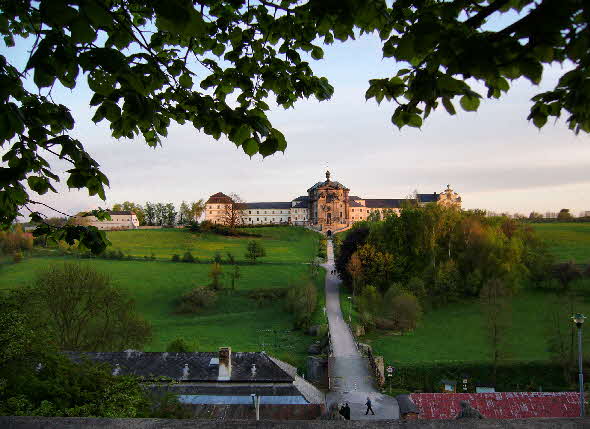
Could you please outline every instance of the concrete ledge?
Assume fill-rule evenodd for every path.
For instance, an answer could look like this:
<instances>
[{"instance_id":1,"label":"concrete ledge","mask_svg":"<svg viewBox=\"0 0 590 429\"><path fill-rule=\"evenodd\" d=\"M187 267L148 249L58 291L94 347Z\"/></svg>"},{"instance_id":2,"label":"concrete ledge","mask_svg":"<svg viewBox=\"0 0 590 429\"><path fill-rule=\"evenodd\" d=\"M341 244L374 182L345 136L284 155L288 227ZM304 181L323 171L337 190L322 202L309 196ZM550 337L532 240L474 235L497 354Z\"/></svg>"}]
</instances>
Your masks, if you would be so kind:
<instances>
[{"instance_id":1,"label":"concrete ledge","mask_svg":"<svg viewBox=\"0 0 590 429\"><path fill-rule=\"evenodd\" d=\"M494 420L490 419L478 420L426 420L353 422L320 420L312 421L277 421L219 420L181 420L159 419L110 419L102 418L22 417L0 416L0 429L102 429L106 428L121 429L186 429L193 428L200 429L229 428L276 429L280 428L295 429L303 428L322 429L353 428L396 429L435 429L458 428L491 429L547 429L551 428L566 429L573 429L590 428L590 418L546 419Z\"/></svg>"}]
</instances>

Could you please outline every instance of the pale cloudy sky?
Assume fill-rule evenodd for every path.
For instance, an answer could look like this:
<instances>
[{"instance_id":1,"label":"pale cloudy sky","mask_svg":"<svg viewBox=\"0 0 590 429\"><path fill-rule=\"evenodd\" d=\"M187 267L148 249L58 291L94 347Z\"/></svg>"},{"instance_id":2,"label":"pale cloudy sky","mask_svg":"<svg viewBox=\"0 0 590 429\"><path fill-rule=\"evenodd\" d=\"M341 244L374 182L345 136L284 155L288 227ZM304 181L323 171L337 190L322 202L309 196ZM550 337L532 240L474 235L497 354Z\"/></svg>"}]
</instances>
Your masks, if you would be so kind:
<instances>
[{"instance_id":1,"label":"pale cloudy sky","mask_svg":"<svg viewBox=\"0 0 590 429\"><path fill-rule=\"evenodd\" d=\"M161 148L149 149L143 141L113 140L106 124L95 125L90 120L89 95L83 81L73 93L63 89L55 90L55 98L71 106L77 122L76 135L100 164L110 180L106 204L84 192L63 188L59 195L47 195L39 199L69 213L129 200L141 203L157 201L178 203L207 197L217 191L238 193L247 201L287 201L306 193L306 189L323 178L327 161L333 178L350 188L352 194L367 198L401 198L416 190L425 193L441 191L449 184L463 197L464 208L483 208L488 210L528 213L532 210L544 212L570 208L574 214L590 209L590 138L586 135L575 136L562 122L548 124L541 132L526 121L531 97L538 92L552 88L563 71L560 67L546 69L541 87L535 87L525 80L515 82L510 94L500 100L484 100L477 114L461 112L452 117L442 111L434 112L421 129L405 129L401 132L389 121L395 105L385 102L380 107L373 101L365 102L364 95L370 78L392 76L399 67L389 60L382 60L379 39L367 36L353 43L339 44L327 48L324 60L312 64L317 74L327 76L335 88L334 98L328 102L301 101L291 110L274 109L271 114L274 124L286 134L288 147L285 153L262 159L259 155L251 159L229 142L217 141L197 131L189 125L172 127Z\"/></svg>"}]
</instances>

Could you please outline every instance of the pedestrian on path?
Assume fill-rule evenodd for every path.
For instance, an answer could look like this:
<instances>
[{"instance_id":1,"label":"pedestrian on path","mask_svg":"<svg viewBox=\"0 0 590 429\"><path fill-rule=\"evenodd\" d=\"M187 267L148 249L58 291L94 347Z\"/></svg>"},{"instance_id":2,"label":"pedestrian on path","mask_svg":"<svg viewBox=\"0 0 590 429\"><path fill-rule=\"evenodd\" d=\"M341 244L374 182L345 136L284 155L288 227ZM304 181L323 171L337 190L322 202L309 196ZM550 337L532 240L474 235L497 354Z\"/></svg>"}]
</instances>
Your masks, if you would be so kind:
<instances>
[{"instance_id":1,"label":"pedestrian on path","mask_svg":"<svg viewBox=\"0 0 590 429\"><path fill-rule=\"evenodd\" d=\"M372 408L372 403L369 397L367 397L367 401L365 405L367 406L367 409L365 415L368 415L369 411L371 411L372 415L376 415L375 414Z\"/></svg>"},{"instance_id":2,"label":"pedestrian on path","mask_svg":"<svg viewBox=\"0 0 590 429\"><path fill-rule=\"evenodd\" d=\"M350 420L351 412L348 402L346 402L344 408L343 406L343 411L344 411L343 415L346 420Z\"/></svg>"}]
</instances>

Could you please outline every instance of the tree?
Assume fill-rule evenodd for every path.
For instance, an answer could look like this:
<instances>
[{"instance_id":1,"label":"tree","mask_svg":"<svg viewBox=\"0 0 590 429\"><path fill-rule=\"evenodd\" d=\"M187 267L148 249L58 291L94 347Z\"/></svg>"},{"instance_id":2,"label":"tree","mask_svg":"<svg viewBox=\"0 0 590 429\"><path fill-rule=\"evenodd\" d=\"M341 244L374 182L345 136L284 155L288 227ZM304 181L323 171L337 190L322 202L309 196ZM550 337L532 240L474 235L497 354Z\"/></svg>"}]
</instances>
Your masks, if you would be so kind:
<instances>
[{"instance_id":1,"label":"tree","mask_svg":"<svg viewBox=\"0 0 590 429\"><path fill-rule=\"evenodd\" d=\"M543 219L543 215L542 214L538 212L532 211L529 215L529 219L532 220L541 220Z\"/></svg>"},{"instance_id":2,"label":"tree","mask_svg":"<svg viewBox=\"0 0 590 429\"><path fill-rule=\"evenodd\" d=\"M393 321L395 328L402 332L404 332L415 329L416 326L422 315L422 309L417 297L408 292L402 292L392 297L390 304L389 311L390 319Z\"/></svg>"},{"instance_id":3,"label":"tree","mask_svg":"<svg viewBox=\"0 0 590 429\"><path fill-rule=\"evenodd\" d=\"M178 220L179 225L185 225L189 223L193 220L191 216L191 210L188 204L184 201L183 200L179 208L179 222Z\"/></svg>"},{"instance_id":4,"label":"tree","mask_svg":"<svg viewBox=\"0 0 590 429\"><path fill-rule=\"evenodd\" d=\"M166 206L162 203L157 203L154 205L155 217L155 224L159 226L164 226L166 222Z\"/></svg>"},{"instance_id":5,"label":"tree","mask_svg":"<svg viewBox=\"0 0 590 429\"><path fill-rule=\"evenodd\" d=\"M346 266L348 274L352 280L352 286L353 300L357 292L358 287L362 284L363 274L363 267L361 261L359 257L358 252L354 252L350 258L349 262Z\"/></svg>"},{"instance_id":6,"label":"tree","mask_svg":"<svg viewBox=\"0 0 590 429\"><path fill-rule=\"evenodd\" d=\"M151 202L146 202L145 207L145 220L147 225L154 226L156 223L156 210L154 204L150 203Z\"/></svg>"},{"instance_id":7,"label":"tree","mask_svg":"<svg viewBox=\"0 0 590 429\"><path fill-rule=\"evenodd\" d=\"M557 219L560 221L571 221L573 218L572 214L571 214L569 209L564 208L560 210L557 216Z\"/></svg>"},{"instance_id":8,"label":"tree","mask_svg":"<svg viewBox=\"0 0 590 429\"><path fill-rule=\"evenodd\" d=\"M195 221L199 221L198 220L202 215L205 210L206 206L206 202L202 199L197 200L199 201L193 202L192 202L190 207L191 209L191 219Z\"/></svg>"},{"instance_id":9,"label":"tree","mask_svg":"<svg viewBox=\"0 0 590 429\"><path fill-rule=\"evenodd\" d=\"M134 301L123 292L112 286L107 275L100 273L89 266L77 263L65 263L61 265L53 265L39 272L27 296L24 308L28 308L29 313L36 316L37 322L55 342L61 350L76 351L102 351L123 350L129 348L140 348L151 340L151 326L136 313Z\"/></svg>"},{"instance_id":10,"label":"tree","mask_svg":"<svg viewBox=\"0 0 590 429\"><path fill-rule=\"evenodd\" d=\"M493 279L486 282L480 292L480 300L483 310L486 323L488 345L489 343L492 352L491 356L493 364L493 382L496 383L497 368L500 361L509 357L508 350L508 335L510 327L510 320L511 316L510 309L510 303L507 298L509 291L501 280Z\"/></svg>"},{"instance_id":11,"label":"tree","mask_svg":"<svg viewBox=\"0 0 590 429\"><path fill-rule=\"evenodd\" d=\"M54 154L73 166L68 171L67 185L106 199L104 187L110 183L81 143L69 134L76 124L68 108L53 101L51 91L57 84L75 90L80 72L87 73L95 122L108 121L113 138L143 137L149 146L158 146L173 122L188 123L217 139L224 135L251 157L257 153L264 157L286 149L286 138L269 120L267 99L272 99L283 108L291 108L297 100L311 96L327 101L334 91L326 78L313 75L308 56L317 61L325 55L321 46L356 38L357 34L377 33L382 41L382 55L404 66L395 76L370 80L365 98L397 102L392 120L395 125L417 127L441 104L451 116L456 113L454 99L467 111L477 110L483 97L471 87L486 86L488 98L499 98L510 89L510 81L524 76L536 85L541 81L544 63L569 64L554 89L535 96L528 119L541 128L549 118L566 113L568 126L576 132L590 132L590 111L587 94L580 90L588 76L588 5L581 0L428 2L416 0L390 4L385 1L260 0L143 2L94 0L78 1L44 0L3 2L0 32L9 51L23 49L19 39L30 37L34 40L25 69L20 69L2 54L0 58L1 142L11 144L3 158L11 162L0 184L0 222L5 229L16 217L20 208L36 203L30 194L57 192L54 186L58 179L44 153ZM79 237L91 248L98 248L91 240L107 240L67 226L71 245ZM504 14L517 18L498 29L486 25L491 18L505 23ZM35 221L42 218L33 208Z\"/></svg>"},{"instance_id":12,"label":"tree","mask_svg":"<svg viewBox=\"0 0 590 429\"><path fill-rule=\"evenodd\" d=\"M231 285L232 291L235 291L237 281L241 278L241 275L240 270L238 265L233 265L233 269L229 273L231 281Z\"/></svg>"},{"instance_id":13,"label":"tree","mask_svg":"<svg viewBox=\"0 0 590 429\"><path fill-rule=\"evenodd\" d=\"M253 265L258 258L266 256L265 250L259 242L255 240L249 240L247 247L247 252L245 255L246 259L250 261Z\"/></svg>"},{"instance_id":14,"label":"tree","mask_svg":"<svg viewBox=\"0 0 590 429\"><path fill-rule=\"evenodd\" d=\"M168 203L164 206L163 215L163 223L169 226L174 226L176 223L176 219L177 213L176 211L173 203Z\"/></svg>"},{"instance_id":15,"label":"tree","mask_svg":"<svg viewBox=\"0 0 590 429\"><path fill-rule=\"evenodd\" d=\"M228 194L233 203L229 204L224 204L222 213L221 218L222 223L226 226L233 229L244 224L244 212L246 205L240 197L236 193Z\"/></svg>"},{"instance_id":16,"label":"tree","mask_svg":"<svg viewBox=\"0 0 590 429\"><path fill-rule=\"evenodd\" d=\"M213 263L211 267L211 269L208 275L211 279L211 283L210 285L213 290L220 290L222 289L222 285L221 278L222 280L224 274L223 273L222 267L220 263Z\"/></svg>"}]
</instances>

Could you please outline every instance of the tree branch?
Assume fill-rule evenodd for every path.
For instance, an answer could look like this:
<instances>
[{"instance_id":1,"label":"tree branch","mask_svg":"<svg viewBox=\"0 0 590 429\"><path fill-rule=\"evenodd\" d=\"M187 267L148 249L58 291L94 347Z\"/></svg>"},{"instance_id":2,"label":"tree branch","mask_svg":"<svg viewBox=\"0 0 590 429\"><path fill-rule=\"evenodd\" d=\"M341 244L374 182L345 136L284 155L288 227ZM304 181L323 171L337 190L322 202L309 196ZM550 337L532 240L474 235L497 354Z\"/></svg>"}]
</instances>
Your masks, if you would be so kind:
<instances>
[{"instance_id":1,"label":"tree branch","mask_svg":"<svg viewBox=\"0 0 590 429\"><path fill-rule=\"evenodd\" d=\"M496 0L495 2L491 3L474 16L466 20L464 23L465 24L475 29L479 27L484 23L485 19L500 9L504 6L509 3L510 0Z\"/></svg>"}]
</instances>

